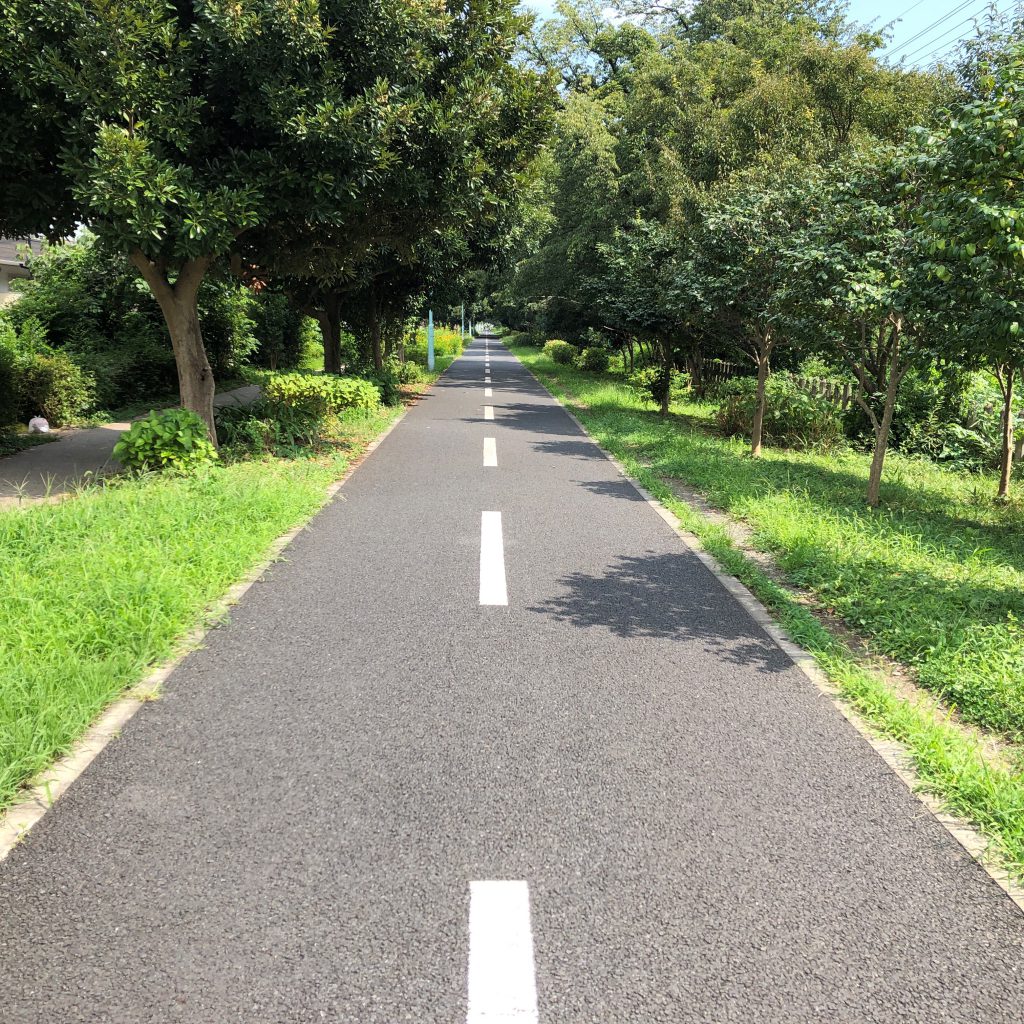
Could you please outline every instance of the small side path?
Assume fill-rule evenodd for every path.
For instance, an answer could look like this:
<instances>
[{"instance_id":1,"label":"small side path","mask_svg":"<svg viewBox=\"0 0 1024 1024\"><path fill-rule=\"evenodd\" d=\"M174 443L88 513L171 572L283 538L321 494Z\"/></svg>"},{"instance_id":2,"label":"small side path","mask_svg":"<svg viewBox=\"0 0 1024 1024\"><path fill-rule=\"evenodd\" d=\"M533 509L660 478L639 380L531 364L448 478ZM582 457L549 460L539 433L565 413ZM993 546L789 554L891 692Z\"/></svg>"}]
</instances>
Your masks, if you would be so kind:
<instances>
[{"instance_id":1,"label":"small side path","mask_svg":"<svg viewBox=\"0 0 1024 1024\"><path fill-rule=\"evenodd\" d=\"M60 496L66 494L88 477L116 470L118 466L112 455L113 449L121 434L131 426L130 421L105 424L99 427L76 431L56 442L35 447L0 460L0 508L17 504L26 500ZM259 386L249 385L214 396L215 408L239 404L249 404L259 396Z\"/></svg>"}]
</instances>

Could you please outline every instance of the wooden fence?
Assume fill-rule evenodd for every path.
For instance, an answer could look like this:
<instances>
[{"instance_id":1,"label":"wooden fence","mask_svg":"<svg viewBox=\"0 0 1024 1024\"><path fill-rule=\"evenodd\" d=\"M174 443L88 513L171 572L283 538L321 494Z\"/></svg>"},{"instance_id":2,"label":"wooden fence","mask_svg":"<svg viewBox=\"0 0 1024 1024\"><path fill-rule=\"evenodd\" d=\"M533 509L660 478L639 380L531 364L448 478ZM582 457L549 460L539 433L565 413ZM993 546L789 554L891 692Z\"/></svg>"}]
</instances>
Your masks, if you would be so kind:
<instances>
[{"instance_id":1,"label":"wooden fence","mask_svg":"<svg viewBox=\"0 0 1024 1024\"><path fill-rule=\"evenodd\" d=\"M799 388L814 396L823 398L837 406L843 411L847 410L854 401L854 388L850 383L840 384L820 378L801 376L794 376L794 381ZM723 360L709 359L703 362L702 372L705 385L720 383L732 378L751 376L753 372L752 367Z\"/></svg>"}]
</instances>

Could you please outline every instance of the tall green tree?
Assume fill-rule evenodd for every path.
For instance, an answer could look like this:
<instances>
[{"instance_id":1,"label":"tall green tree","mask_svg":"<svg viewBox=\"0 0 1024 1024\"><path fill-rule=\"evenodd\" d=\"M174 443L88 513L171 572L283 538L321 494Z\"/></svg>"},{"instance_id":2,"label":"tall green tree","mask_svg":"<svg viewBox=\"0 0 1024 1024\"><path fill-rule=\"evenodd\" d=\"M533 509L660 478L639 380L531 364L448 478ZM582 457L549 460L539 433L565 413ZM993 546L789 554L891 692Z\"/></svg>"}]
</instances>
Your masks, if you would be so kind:
<instances>
[{"instance_id":1,"label":"tall green tree","mask_svg":"<svg viewBox=\"0 0 1024 1024\"><path fill-rule=\"evenodd\" d=\"M989 368L997 380L1003 399L999 499L1009 495L1014 449L1014 398L1024 366L1024 48L1018 44L1005 54L990 74L979 80L983 94L951 111L945 124L932 131L920 133L921 148L916 167L926 183L919 214L930 252L932 270L957 299L960 322L973 350L968 352Z\"/></svg>"}]
</instances>

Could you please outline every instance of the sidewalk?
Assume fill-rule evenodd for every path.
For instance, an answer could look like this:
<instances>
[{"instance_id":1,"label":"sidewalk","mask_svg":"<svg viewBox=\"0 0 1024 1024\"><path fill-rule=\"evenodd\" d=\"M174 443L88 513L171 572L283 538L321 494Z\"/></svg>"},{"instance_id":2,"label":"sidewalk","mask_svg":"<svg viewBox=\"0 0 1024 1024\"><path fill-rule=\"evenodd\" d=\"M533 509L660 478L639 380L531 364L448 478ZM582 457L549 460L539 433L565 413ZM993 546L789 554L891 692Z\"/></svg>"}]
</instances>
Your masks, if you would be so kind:
<instances>
[{"instance_id":1,"label":"sidewalk","mask_svg":"<svg viewBox=\"0 0 1024 1024\"><path fill-rule=\"evenodd\" d=\"M121 434L130 427L131 421L109 423L95 428L78 430L55 442L37 446L0 460L0 508L25 501L65 495L87 478L116 472L120 466L113 458L113 449ZM259 395L259 387L254 384L215 395L214 404L217 409L230 405L252 403Z\"/></svg>"}]
</instances>

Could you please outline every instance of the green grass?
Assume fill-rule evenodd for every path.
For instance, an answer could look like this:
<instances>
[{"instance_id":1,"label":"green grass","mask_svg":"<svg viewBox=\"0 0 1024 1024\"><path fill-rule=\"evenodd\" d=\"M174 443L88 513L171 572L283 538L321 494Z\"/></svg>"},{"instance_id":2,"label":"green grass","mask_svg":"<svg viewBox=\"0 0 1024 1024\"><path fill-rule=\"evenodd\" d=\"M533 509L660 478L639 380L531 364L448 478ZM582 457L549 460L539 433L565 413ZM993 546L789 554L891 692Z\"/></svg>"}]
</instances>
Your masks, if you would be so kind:
<instances>
[{"instance_id":1,"label":"green grass","mask_svg":"<svg viewBox=\"0 0 1024 1024\"><path fill-rule=\"evenodd\" d=\"M991 479L946 471L923 462L895 458L887 469L882 511L870 511L863 502L868 460L859 453L828 455L769 450L761 461L750 460L742 442L716 436L710 428L708 406L678 406L666 421L649 409L612 376L584 373L552 363L533 348L517 346L512 350L572 409L600 443L624 462L626 469L676 514L728 571L742 580L770 607L788 633L816 658L847 700L882 731L906 743L924 785L994 838L1018 874L1024 867L1024 774L985 762L975 740L958 727L897 696L882 677L869 670L810 611L764 573L737 548L725 531L676 497L670 485L673 479L687 482L752 527L755 546L773 553L789 579L813 591L879 650L913 666L921 682L957 706L964 718L1020 740L1024 729L1024 636L1018 623L1024 608L1024 545L1020 506L995 506Z\"/></svg>"},{"instance_id":2,"label":"green grass","mask_svg":"<svg viewBox=\"0 0 1024 1024\"><path fill-rule=\"evenodd\" d=\"M394 409L344 418L319 457L242 463L216 468L194 478L143 478L89 491L71 501L0 513L0 808L10 802L22 785L64 751L114 697L142 678L148 668L172 654L181 638L202 619L212 603L262 559L275 537L310 517L322 504L327 486L342 473L349 457L356 454L394 418Z\"/></svg>"}]
</instances>

